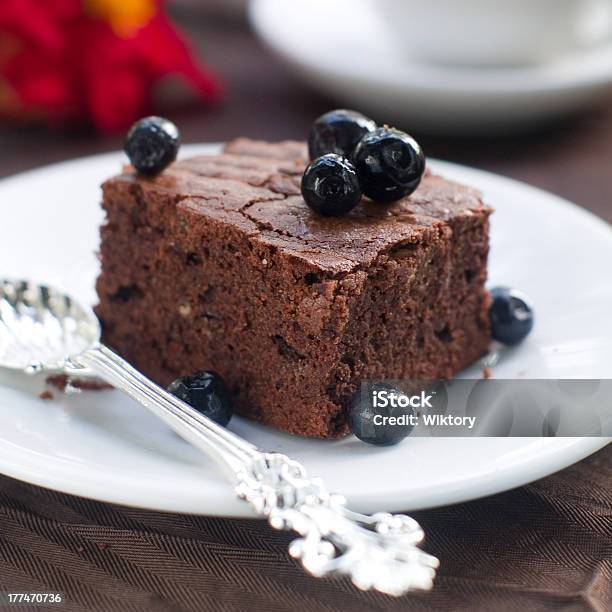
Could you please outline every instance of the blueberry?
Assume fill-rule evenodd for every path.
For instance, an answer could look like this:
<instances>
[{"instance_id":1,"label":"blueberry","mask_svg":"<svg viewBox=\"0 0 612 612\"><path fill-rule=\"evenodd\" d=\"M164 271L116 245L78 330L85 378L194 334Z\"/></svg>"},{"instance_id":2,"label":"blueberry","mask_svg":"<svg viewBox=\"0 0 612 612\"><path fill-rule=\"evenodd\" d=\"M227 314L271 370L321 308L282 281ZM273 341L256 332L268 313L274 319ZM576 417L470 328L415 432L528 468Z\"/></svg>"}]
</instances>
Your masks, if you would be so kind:
<instances>
[{"instance_id":1,"label":"blueberry","mask_svg":"<svg viewBox=\"0 0 612 612\"><path fill-rule=\"evenodd\" d=\"M349 158L354 148L364 135L376 129L376 123L362 114L355 111L343 109L337 109L325 113L315 120L311 127L308 142L309 153L311 161L327 153L335 153Z\"/></svg>"},{"instance_id":2,"label":"blueberry","mask_svg":"<svg viewBox=\"0 0 612 612\"><path fill-rule=\"evenodd\" d=\"M148 176L152 176L161 172L176 158L180 144L180 137L178 129L170 120L155 116L151 116L142 119L133 124L126 137L124 149L132 165L141 173Z\"/></svg>"},{"instance_id":3,"label":"blueberry","mask_svg":"<svg viewBox=\"0 0 612 612\"><path fill-rule=\"evenodd\" d=\"M425 157L418 143L408 134L393 128L382 127L363 137L357 145L351 159L359 175L363 192L371 199L382 202L392 202L412 193L418 187L425 169Z\"/></svg>"},{"instance_id":4,"label":"blueberry","mask_svg":"<svg viewBox=\"0 0 612 612\"><path fill-rule=\"evenodd\" d=\"M356 392L351 401L348 413L348 424L354 435L364 442L380 446L390 446L398 443L410 434L413 428L408 420L412 414L413 418L417 416L414 409L408 405L400 406L397 400L401 397L408 398L403 392L385 383L374 383ZM379 423L374 421L377 414L381 417L400 417L404 415L406 419L406 424L399 424ZM377 394L376 407L374 400L375 392Z\"/></svg>"},{"instance_id":5,"label":"blueberry","mask_svg":"<svg viewBox=\"0 0 612 612\"><path fill-rule=\"evenodd\" d=\"M490 307L489 314L493 339L508 345L514 345L523 340L530 332L533 326L534 316L532 308L526 296L514 289L503 287L499 287L491 290L492 303Z\"/></svg>"},{"instance_id":6,"label":"blueberry","mask_svg":"<svg viewBox=\"0 0 612 612\"><path fill-rule=\"evenodd\" d=\"M196 410L222 426L226 426L232 417L233 409L229 391L223 379L216 372L202 371L189 376L178 378L168 386L167 390L172 394L188 404Z\"/></svg>"},{"instance_id":7,"label":"blueberry","mask_svg":"<svg viewBox=\"0 0 612 612\"><path fill-rule=\"evenodd\" d=\"M301 183L301 191L304 199L311 208L322 215L333 216L339 216L348 212L356 206L361 199L362 194L357 174L352 164L346 159L336 154L326 154L313 161L306 169L303 175Z\"/></svg>"}]
</instances>

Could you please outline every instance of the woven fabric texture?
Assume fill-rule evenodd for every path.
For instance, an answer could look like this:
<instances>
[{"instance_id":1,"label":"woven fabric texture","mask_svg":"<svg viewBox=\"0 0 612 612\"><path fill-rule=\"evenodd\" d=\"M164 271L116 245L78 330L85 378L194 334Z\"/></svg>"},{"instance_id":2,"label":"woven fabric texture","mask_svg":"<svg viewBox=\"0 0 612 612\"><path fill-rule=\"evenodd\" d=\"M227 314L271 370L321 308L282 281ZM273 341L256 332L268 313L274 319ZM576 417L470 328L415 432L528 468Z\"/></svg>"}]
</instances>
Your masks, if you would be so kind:
<instances>
[{"instance_id":1,"label":"woven fabric texture","mask_svg":"<svg viewBox=\"0 0 612 612\"><path fill-rule=\"evenodd\" d=\"M433 592L396 598L355 590L347 580L317 580L306 575L286 553L291 534L274 532L263 521L223 519L161 513L103 504L39 488L0 476L0 591L62 591L65 597L64 611L226 611L344 610L368 612L374 610L518 610L606 611L612 609L612 445L576 465L528 486L473 502L415 513L428 535L427 550L438 556L443 564Z\"/></svg>"}]
</instances>

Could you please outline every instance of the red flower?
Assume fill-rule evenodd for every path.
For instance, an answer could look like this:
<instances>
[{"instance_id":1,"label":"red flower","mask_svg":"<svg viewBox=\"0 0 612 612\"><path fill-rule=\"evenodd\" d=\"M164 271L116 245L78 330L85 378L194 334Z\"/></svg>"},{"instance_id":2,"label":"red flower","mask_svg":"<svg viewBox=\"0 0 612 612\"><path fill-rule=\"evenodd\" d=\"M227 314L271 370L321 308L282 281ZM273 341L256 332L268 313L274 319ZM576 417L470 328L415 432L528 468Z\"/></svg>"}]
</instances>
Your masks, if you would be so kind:
<instances>
[{"instance_id":1,"label":"red flower","mask_svg":"<svg viewBox=\"0 0 612 612\"><path fill-rule=\"evenodd\" d=\"M140 116L150 113L152 91L155 85L166 76L177 75L183 78L199 96L208 100L216 100L221 95L218 81L197 63L184 40L163 11L163 0L0 0L0 116L15 118L44 118L54 122L89 119L103 131L124 129Z\"/></svg>"}]
</instances>

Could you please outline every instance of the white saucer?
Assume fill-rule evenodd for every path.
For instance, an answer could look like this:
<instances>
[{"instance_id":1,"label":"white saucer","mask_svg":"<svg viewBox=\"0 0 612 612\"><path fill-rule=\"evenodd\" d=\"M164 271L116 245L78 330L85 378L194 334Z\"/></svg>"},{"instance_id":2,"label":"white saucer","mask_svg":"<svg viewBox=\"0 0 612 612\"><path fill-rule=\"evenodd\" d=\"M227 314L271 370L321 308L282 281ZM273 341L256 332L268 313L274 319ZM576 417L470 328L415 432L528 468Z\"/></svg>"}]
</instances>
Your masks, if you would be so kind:
<instances>
[{"instance_id":1,"label":"white saucer","mask_svg":"<svg viewBox=\"0 0 612 612\"><path fill-rule=\"evenodd\" d=\"M114 391L67 396L56 393L52 403L37 398L43 382L0 371L0 472L53 489L106 501L161 510L235 516L250 515L247 507L236 499L215 466L131 400ZM611 378L612 368L612 284L607 282L612 254L612 231L607 224L566 201L528 186L484 172L442 162L429 161L433 169L480 188L497 210L492 223L491 283L517 285L533 298L536 310L536 329L520 347L506 353L494 370L495 377ZM608 442L597 438L492 438L488 439L414 438L392 448L373 448L350 438L335 442L295 438L234 418L230 427L261 447L285 452L304 463L310 474L323 477L331 489L345 494L356 510L408 510L458 502L512 488L554 472L590 454ZM94 281L99 267L95 256L101 215L99 183L121 169L122 155L113 153L49 166L0 181L0 226L0 277L26 277L56 285L89 304L95 303ZM183 155L215 150L211 147L183 147ZM482 365L475 364L468 374L482 376Z\"/></svg>"},{"instance_id":2,"label":"white saucer","mask_svg":"<svg viewBox=\"0 0 612 612\"><path fill-rule=\"evenodd\" d=\"M565 114L587 107L612 90L612 43L572 54L554 63L524 68L461 68L420 63L408 60L392 41L371 0L252 0L250 7L251 21L262 39L305 80L335 98L339 105L370 112L378 119L410 129L444 133L504 130Z\"/></svg>"}]
</instances>

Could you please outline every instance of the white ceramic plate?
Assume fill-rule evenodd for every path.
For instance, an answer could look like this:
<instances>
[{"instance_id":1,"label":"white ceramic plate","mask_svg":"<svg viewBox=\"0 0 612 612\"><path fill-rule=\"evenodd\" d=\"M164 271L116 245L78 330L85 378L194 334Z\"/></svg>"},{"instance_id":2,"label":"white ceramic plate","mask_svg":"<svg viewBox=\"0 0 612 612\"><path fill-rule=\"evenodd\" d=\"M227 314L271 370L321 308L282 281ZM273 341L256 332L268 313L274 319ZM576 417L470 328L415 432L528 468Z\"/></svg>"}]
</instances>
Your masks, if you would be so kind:
<instances>
[{"instance_id":1,"label":"white ceramic plate","mask_svg":"<svg viewBox=\"0 0 612 612\"><path fill-rule=\"evenodd\" d=\"M574 53L551 63L525 68L463 68L428 64L411 60L399 49L377 11L379 7L374 0L252 0L250 7L251 22L262 39L306 81L337 99L340 104L370 112L390 123L400 123L409 128L443 133L506 130L577 110L592 104L612 89L612 43Z\"/></svg>"},{"instance_id":2,"label":"white ceramic plate","mask_svg":"<svg viewBox=\"0 0 612 612\"><path fill-rule=\"evenodd\" d=\"M43 382L0 371L0 472L47 487L100 500L169 511L241 516L250 514L247 507L236 499L211 461L194 450L134 402L115 391L85 393L79 396L57 396L52 403L37 398ZM496 377L610 377L612 366L612 285L609 281L609 263L612 259L612 231L604 222L565 201L525 185L487 173L433 160L429 165L448 176L479 187L497 210L492 225L491 282L518 286L533 298L538 315L534 332L520 347L506 353L494 370ZM466 439L414 438L392 448L373 448L350 438L333 442L296 438L235 418L230 427L264 449L284 451L305 464L310 474L322 476L331 489L345 494L356 510L407 510L457 502L506 490L554 472L581 459L605 444L603 439ZM99 183L120 170L121 154L108 154L50 166L0 181L0 276L25 277L53 284L89 304L95 304L94 280L99 266L95 256L101 215ZM211 147L183 147L183 155L215 150ZM476 365L465 375L480 376L482 366Z\"/></svg>"}]
</instances>

